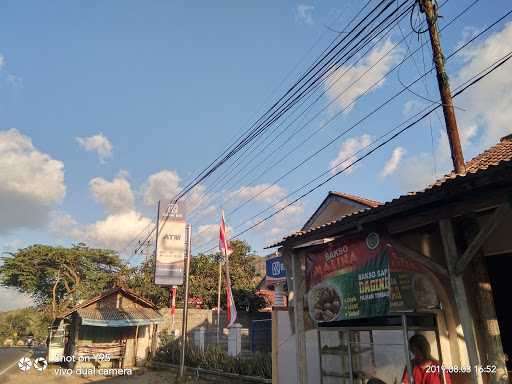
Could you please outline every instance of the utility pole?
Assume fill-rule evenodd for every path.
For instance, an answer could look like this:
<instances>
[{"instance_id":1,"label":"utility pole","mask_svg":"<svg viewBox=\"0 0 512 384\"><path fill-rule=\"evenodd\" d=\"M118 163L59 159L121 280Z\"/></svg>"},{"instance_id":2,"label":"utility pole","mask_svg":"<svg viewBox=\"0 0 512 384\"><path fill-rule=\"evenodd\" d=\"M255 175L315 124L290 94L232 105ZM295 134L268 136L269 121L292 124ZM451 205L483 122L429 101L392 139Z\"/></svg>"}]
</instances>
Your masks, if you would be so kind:
<instances>
[{"instance_id":1,"label":"utility pole","mask_svg":"<svg viewBox=\"0 0 512 384\"><path fill-rule=\"evenodd\" d=\"M465 167L463 154L454 110L452 97L447 74L445 70L444 61L444 57L442 51L439 33L437 26L438 15L436 6L432 2L432 0L418 0L420 5L421 11L425 13L427 21L436 71L438 84L441 98L447 134L450 146L452 160L455 172L459 174L465 173Z\"/></svg>"},{"instance_id":2,"label":"utility pole","mask_svg":"<svg viewBox=\"0 0 512 384\"><path fill-rule=\"evenodd\" d=\"M184 300L183 316L182 320L181 343L181 352L180 365L178 375L181 379L184 375L184 370L186 347L186 338L188 315L188 296L189 292L190 270L191 249L192 245L191 242L192 228L190 224L187 224L186 229L186 237L187 241L186 246L185 281Z\"/></svg>"}]
</instances>

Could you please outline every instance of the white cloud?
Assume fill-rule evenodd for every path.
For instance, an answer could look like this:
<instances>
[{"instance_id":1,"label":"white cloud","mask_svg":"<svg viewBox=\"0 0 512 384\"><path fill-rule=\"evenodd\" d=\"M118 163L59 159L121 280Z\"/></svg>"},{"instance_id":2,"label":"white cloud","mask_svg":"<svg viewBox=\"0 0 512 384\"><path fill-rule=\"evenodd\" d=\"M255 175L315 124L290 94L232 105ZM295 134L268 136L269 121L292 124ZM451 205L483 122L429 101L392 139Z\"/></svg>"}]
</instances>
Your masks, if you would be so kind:
<instances>
[{"instance_id":1,"label":"white cloud","mask_svg":"<svg viewBox=\"0 0 512 384\"><path fill-rule=\"evenodd\" d=\"M31 139L15 129L10 129L5 131L0 131L0 177L1 181L0 186L0 233L23 227L30 228L39 228L45 226L48 220L48 215L57 204L61 202L65 195L66 189L64 182L64 167L63 163L36 149L33 145Z\"/></svg>"},{"instance_id":2,"label":"white cloud","mask_svg":"<svg viewBox=\"0 0 512 384\"><path fill-rule=\"evenodd\" d=\"M149 206L155 206L159 200L166 199L171 199L175 197L180 190L180 178L175 171L168 170L164 170L149 176L143 188L143 199L145 204Z\"/></svg>"},{"instance_id":3,"label":"white cloud","mask_svg":"<svg viewBox=\"0 0 512 384\"><path fill-rule=\"evenodd\" d=\"M510 76L510 61L456 99L456 103L463 106L466 112L457 111L461 133L466 139L466 145L474 145L475 149L482 150L494 144L503 136L512 132L512 92L512 76ZM459 84L499 59L510 51L510 41L512 41L512 22L508 22L501 31L495 33L480 44L467 46L462 55L463 65L454 80L453 84Z\"/></svg>"},{"instance_id":4,"label":"white cloud","mask_svg":"<svg viewBox=\"0 0 512 384\"><path fill-rule=\"evenodd\" d=\"M97 153L101 162L104 162L112 157L112 145L108 138L101 133L100 133L87 137L76 137L77 141L81 147L88 151L93 151Z\"/></svg>"},{"instance_id":5,"label":"white cloud","mask_svg":"<svg viewBox=\"0 0 512 384\"><path fill-rule=\"evenodd\" d=\"M19 88L23 87L23 82L21 78L7 70L7 61L4 55L0 53L0 81L4 81L10 86L15 88Z\"/></svg>"},{"instance_id":6,"label":"white cloud","mask_svg":"<svg viewBox=\"0 0 512 384\"><path fill-rule=\"evenodd\" d=\"M255 227L254 231L263 235L265 241L269 241L287 233L301 225L302 215L304 211L302 204L298 203L287 207L289 201L285 198L288 192L282 187L277 185L263 184L258 185L242 187L228 195L228 199L236 201L245 201L254 197L253 202L263 204L268 207L273 206L267 213L268 214L283 207L284 209L268 220ZM259 221L264 215L262 217L256 218L244 224L247 227L253 225ZM259 193L257 197L255 197Z\"/></svg>"},{"instance_id":7,"label":"white cloud","mask_svg":"<svg viewBox=\"0 0 512 384\"><path fill-rule=\"evenodd\" d=\"M422 102L417 100L409 100L404 103L404 104L402 112L403 115L409 117L412 115L416 114L422 110L426 107L425 103Z\"/></svg>"},{"instance_id":8,"label":"white cloud","mask_svg":"<svg viewBox=\"0 0 512 384\"><path fill-rule=\"evenodd\" d=\"M97 177L91 180L89 184L90 193L96 201L103 205L107 211L112 213L123 212L133 210L134 204L134 196L129 182L126 177L127 173L121 172L116 178L111 181L108 181L100 177Z\"/></svg>"},{"instance_id":9,"label":"white cloud","mask_svg":"<svg viewBox=\"0 0 512 384\"><path fill-rule=\"evenodd\" d=\"M382 78L392 67L399 62L403 55L403 51L398 47L394 48L395 44L392 41L388 40L376 47L363 59L355 66L349 65L343 66L337 69L328 79L325 84L328 96L332 99L337 99L337 104L347 113L355 106L354 100L366 92L369 88L373 91L382 86L385 82ZM390 51L391 51L387 56L383 57Z\"/></svg>"},{"instance_id":10,"label":"white cloud","mask_svg":"<svg viewBox=\"0 0 512 384\"><path fill-rule=\"evenodd\" d=\"M343 169L352 163L355 158L351 158L359 151L362 150L366 147L369 146L374 139L374 137L368 134L364 134L358 137L353 137L345 140L341 145L340 149L336 158L330 162L330 167L333 168L330 173L334 174ZM353 172L355 166L353 166L343 171L347 174Z\"/></svg>"},{"instance_id":11,"label":"white cloud","mask_svg":"<svg viewBox=\"0 0 512 384\"><path fill-rule=\"evenodd\" d=\"M467 42L472 38L476 36L481 30L482 29L472 26L464 26L462 30L462 35L461 39L457 42L455 48L459 48Z\"/></svg>"},{"instance_id":12,"label":"white cloud","mask_svg":"<svg viewBox=\"0 0 512 384\"><path fill-rule=\"evenodd\" d=\"M390 157L384 166L380 174L380 178L383 179L392 174L396 171L405 153L405 149L401 147L396 147L392 152L391 156Z\"/></svg>"},{"instance_id":13,"label":"white cloud","mask_svg":"<svg viewBox=\"0 0 512 384\"><path fill-rule=\"evenodd\" d=\"M197 230L196 239L198 239L193 242L194 246L200 247L214 240L219 238L219 229L220 231L219 223L210 224L200 225ZM226 225L226 231L228 238L232 235L232 227Z\"/></svg>"},{"instance_id":14,"label":"white cloud","mask_svg":"<svg viewBox=\"0 0 512 384\"><path fill-rule=\"evenodd\" d=\"M69 234L76 239L95 246L109 248L119 250L123 248L132 240L137 237L144 228L151 224L152 220L135 211L126 212L111 214L104 219L80 228L75 228Z\"/></svg>"},{"instance_id":15,"label":"white cloud","mask_svg":"<svg viewBox=\"0 0 512 384\"><path fill-rule=\"evenodd\" d=\"M0 287L0 311L6 311L23 308L31 306L35 304L34 300L28 295L19 292L13 288Z\"/></svg>"},{"instance_id":16,"label":"white cloud","mask_svg":"<svg viewBox=\"0 0 512 384\"><path fill-rule=\"evenodd\" d=\"M156 208L157 202L164 199L169 200L174 198L182 190L181 179L175 170L163 170L149 176L142 188L143 201L148 206L152 206ZM215 211L214 207L209 206L212 199L211 195L207 193L204 186L199 184L186 194L181 200L184 206L184 210L186 215L193 213L201 218L210 217Z\"/></svg>"},{"instance_id":17,"label":"white cloud","mask_svg":"<svg viewBox=\"0 0 512 384\"><path fill-rule=\"evenodd\" d=\"M295 14L295 18L297 22L310 25L314 24L313 15L312 17L313 13L315 7L311 5L301 4L300 4L296 7Z\"/></svg>"},{"instance_id":18,"label":"white cloud","mask_svg":"<svg viewBox=\"0 0 512 384\"><path fill-rule=\"evenodd\" d=\"M418 155L412 156L407 158L407 161L404 161L398 172L398 178L400 186L403 191L416 191L424 189L429 185L437 178L441 176L440 171L435 175L433 168L434 160L432 154L421 153Z\"/></svg>"},{"instance_id":19,"label":"white cloud","mask_svg":"<svg viewBox=\"0 0 512 384\"><path fill-rule=\"evenodd\" d=\"M49 230L54 234L59 235L67 235L72 232L77 223L70 214L63 212L55 211L50 214Z\"/></svg>"},{"instance_id":20,"label":"white cloud","mask_svg":"<svg viewBox=\"0 0 512 384\"><path fill-rule=\"evenodd\" d=\"M512 92L512 78L510 74L510 64L507 63L460 96L455 99L455 103L465 110L456 109L458 127L465 156L467 161L470 153L478 153L497 143L500 138L512 132ZM436 140L437 144L433 154L423 153L409 157L403 163L399 171L399 179L402 188L408 191L422 189L439 177L453 169L448 140L443 126ZM451 82L455 86L468 79L506 54L510 49L510 41L512 41L512 23L510 22L500 31L495 33L479 44L468 46L461 57L462 65ZM473 34L474 30L467 30L462 32L464 40ZM438 172L432 171L435 163Z\"/></svg>"},{"instance_id":21,"label":"white cloud","mask_svg":"<svg viewBox=\"0 0 512 384\"><path fill-rule=\"evenodd\" d=\"M254 197L254 201L264 203L272 204L286 196L286 191L281 187L277 185L263 184L252 186L245 186L241 187L237 190L229 193L228 199L241 200L246 200Z\"/></svg>"}]
</instances>

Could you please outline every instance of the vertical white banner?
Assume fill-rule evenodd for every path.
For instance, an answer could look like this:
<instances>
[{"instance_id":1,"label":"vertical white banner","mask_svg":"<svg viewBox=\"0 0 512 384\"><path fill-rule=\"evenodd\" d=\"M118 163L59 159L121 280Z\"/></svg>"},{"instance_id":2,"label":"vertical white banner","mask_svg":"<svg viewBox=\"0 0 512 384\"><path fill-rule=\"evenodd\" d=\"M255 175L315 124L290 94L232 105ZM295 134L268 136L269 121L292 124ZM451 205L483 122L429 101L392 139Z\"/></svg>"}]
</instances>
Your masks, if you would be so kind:
<instances>
[{"instance_id":1,"label":"vertical white banner","mask_svg":"<svg viewBox=\"0 0 512 384\"><path fill-rule=\"evenodd\" d=\"M185 219L183 213L183 206L179 203L173 204L169 201L161 200L158 206L158 212L156 246L155 275L155 284L164 286L177 285L182 285L184 277L184 264L186 248L185 243L186 242Z\"/></svg>"}]
</instances>

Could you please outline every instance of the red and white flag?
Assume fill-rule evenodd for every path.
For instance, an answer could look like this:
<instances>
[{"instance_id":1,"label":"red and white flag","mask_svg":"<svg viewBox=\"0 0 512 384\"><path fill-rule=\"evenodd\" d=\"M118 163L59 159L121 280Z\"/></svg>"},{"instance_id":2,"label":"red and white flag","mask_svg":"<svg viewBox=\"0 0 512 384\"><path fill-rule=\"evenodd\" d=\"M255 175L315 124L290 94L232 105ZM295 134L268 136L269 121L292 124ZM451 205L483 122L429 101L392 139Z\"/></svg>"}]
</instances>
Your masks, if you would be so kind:
<instances>
[{"instance_id":1,"label":"red and white flag","mask_svg":"<svg viewBox=\"0 0 512 384\"><path fill-rule=\"evenodd\" d=\"M237 315L234 299L232 292L231 283L229 272L229 256L232 252L232 249L228 240L227 239L224 216L224 212L222 211L220 226L219 247L225 263L225 283L227 299L227 323L226 327L229 328L235 323Z\"/></svg>"},{"instance_id":2,"label":"red and white flag","mask_svg":"<svg viewBox=\"0 0 512 384\"><path fill-rule=\"evenodd\" d=\"M219 247L221 254L226 261L227 257L232 253L232 250L229 241L227 240L227 236L225 226L224 212L222 210L221 217L220 228Z\"/></svg>"}]
</instances>

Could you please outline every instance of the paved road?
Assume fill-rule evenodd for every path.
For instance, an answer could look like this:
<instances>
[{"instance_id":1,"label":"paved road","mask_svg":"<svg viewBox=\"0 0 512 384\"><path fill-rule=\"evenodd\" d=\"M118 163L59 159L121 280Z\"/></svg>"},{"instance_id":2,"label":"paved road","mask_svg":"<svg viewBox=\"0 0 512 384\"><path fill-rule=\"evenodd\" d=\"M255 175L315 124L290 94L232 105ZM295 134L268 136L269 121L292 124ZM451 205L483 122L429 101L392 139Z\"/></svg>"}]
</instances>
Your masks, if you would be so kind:
<instances>
[{"instance_id":1,"label":"paved road","mask_svg":"<svg viewBox=\"0 0 512 384\"><path fill-rule=\"evenodd\" d=\"M17 370L16 363L20 358L29 352L29 348L22 348L15 347L13 348L0 348L0 377L8 372L12 373L13 371Z\"/></svg>"}]
</instances>

